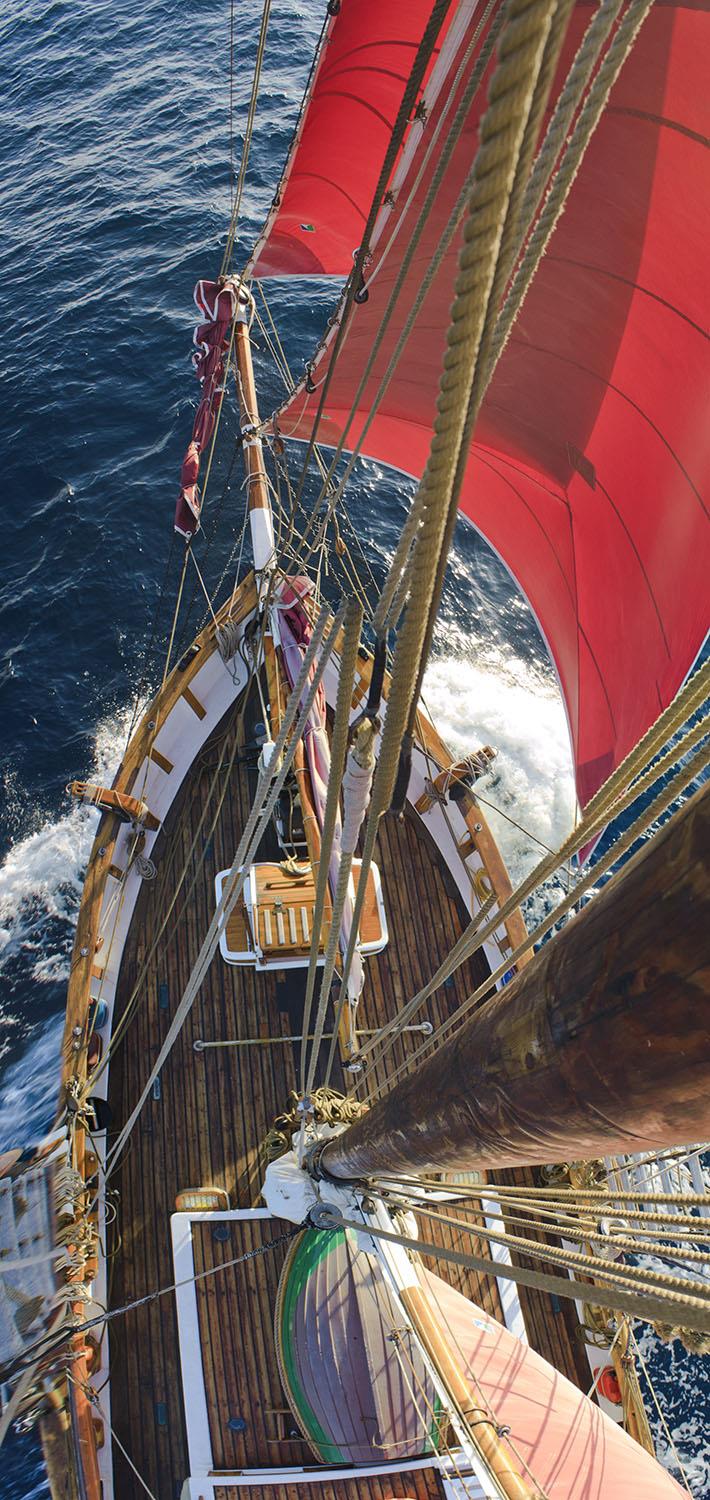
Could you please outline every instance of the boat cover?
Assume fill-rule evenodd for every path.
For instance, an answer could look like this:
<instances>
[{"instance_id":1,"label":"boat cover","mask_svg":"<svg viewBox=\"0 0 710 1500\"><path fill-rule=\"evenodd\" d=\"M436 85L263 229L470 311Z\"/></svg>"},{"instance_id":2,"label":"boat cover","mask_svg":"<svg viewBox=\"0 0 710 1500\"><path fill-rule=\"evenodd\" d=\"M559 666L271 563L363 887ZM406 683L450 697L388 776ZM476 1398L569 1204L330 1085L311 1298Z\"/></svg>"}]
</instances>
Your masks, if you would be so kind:
<instances>
[{"instance_id":1,"label":"boat cover","mask_svg":"<svg viewBox=\"0 0 710 1500\"><path fill-rule=\"evenodd\" d=\"M351 1232L308 1232L298 1236L282 1270L275 1320L276 1344L282 1378L294 1416L317 1456L327 1463L368 1463L409 1458L432 1451L437 1430L437 1409L434 1389L408 1330L397 1331L402 1320L389 1292L379 1259L356 1248Z\"/></svg>"}]
</instances>

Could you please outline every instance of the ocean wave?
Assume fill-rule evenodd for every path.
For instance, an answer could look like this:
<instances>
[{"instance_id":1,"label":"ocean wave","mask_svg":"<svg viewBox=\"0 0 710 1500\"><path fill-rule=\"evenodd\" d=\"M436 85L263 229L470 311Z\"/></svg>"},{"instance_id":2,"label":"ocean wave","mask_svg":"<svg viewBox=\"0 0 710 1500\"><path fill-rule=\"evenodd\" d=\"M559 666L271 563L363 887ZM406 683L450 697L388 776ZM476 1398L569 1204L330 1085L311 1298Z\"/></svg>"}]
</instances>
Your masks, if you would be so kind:
<instances>
[{"instance_id":1,"label":"ocean wave","mask_svg":"<svg viewBox=\"0 0 710 1500\"><path fill-rule=\"evenodd\" d=\"M15 1146L23 1147L38 1140L51 1125L54 1119L59 1081L59 1061L64 1018L56 1015L45 1023L18 1060L6 1069L0 1096L0 1152Z\"/></svg>"},{"instance_id":2,"label":"ocean wave","mask_svg":"<svg viewBox=\"0 0 710 1500\"><path fill-rule=\"evenodd\" d=\"M84 869L97 824L95 810L73 803L58 818L46 820L12 844L0 867L0 979L8 973L8 967L20 961L31 979L40 984L61 981L67 978L75 922L79 904ZM109 785L116 771L129 726L132 710L127 708L101 721L96 732L93 761L88 778Z\"/></svg>"}]
</instances>

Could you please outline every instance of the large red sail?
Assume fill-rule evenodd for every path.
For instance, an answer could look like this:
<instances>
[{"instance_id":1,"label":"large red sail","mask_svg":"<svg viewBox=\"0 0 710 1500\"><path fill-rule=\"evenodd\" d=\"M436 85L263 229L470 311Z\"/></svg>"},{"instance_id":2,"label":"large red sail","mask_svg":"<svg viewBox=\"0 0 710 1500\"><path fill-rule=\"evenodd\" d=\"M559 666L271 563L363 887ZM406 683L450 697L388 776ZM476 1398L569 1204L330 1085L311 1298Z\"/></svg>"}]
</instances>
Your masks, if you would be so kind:
<instances>
[{"instance_id":1,"label":"large red sail","mask_svg":"<svg viewBox=\"0 0 710 1500\"><path fill-rule=\"evenodd\" d=\"M700 649L707 629L710 351L707 328L710 293L710 90L707 86L710 22L706 5L656 2L618 81L488 391L470 456L460 505L519 580L549 645L564 693L575 754L579 800L585 803L676 691ZM386 145L383 121L393 119L392 73L400 74L415 20L421 32L428 6L345 0L321 61L288 178L257 255L255 274L348 273ZM346 428L351 448L368 418L378 386L473 159L484 84L453 153L366 387L351 419L353 401L472 61L457 75L476 17L469 3L453 11L415 123L417 150L406 145L373 236L373 254L367 270L368 301L356 307L330 386L318 437L332 444ZM455 236L419 312L402 358L367 432L362 451L418 477L426 463L458 250ZM282 435L308 438L319 399L301 386L278 417ZM580 2L574 14L562 64L567 67L593 12ZM314 360L312 380L320 386L331 358L332 332ZM344 106L358 148L345 158L338 132ZM358 209L339 221L333 185ZM338 42L337 87L328 64Z\"/></svg>"}]
</instances>

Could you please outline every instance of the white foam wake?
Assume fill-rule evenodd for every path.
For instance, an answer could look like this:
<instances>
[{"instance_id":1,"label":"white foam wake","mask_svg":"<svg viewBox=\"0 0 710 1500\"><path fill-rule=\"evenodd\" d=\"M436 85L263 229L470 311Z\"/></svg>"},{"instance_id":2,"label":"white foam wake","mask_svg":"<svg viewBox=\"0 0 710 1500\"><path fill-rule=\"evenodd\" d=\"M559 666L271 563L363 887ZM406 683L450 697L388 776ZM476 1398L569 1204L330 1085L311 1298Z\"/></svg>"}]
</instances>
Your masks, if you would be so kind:
<instances>
[{"instance_id":1,"label":"white foam wake","mask_svg":"<svg viewBox=\"0 0 710 1500\"><path fill-rule=\"evenodd\" d=\"M66 977L84 869L96 827L96 812L73 803L59 819L46 821L11 846L0 868L0 977L11 961L19 959L32 979L39 982L57 981ZM102 722L97 728L93 764L88 775L102 784L110 784L117 769L132 713L128 708Z\"/></svg>"},{"instance_id":2,"label":"white foam wake","mask_svg":"<svg viewBox=\"0 0 710 1500\"><path fill-rule=\"evenodd\" d=\"M431 662L424 681L424 699L438 729L453 753L467 754L488 743L498 752L490 772L475 785L514 884L530 871L548 849L557 849L574 824L575 803L572 757L565 713L554 679L541 677L517 658L500 652L496 659L482 666L463 656L447 656Z\"/></svg>"}]
</instances>

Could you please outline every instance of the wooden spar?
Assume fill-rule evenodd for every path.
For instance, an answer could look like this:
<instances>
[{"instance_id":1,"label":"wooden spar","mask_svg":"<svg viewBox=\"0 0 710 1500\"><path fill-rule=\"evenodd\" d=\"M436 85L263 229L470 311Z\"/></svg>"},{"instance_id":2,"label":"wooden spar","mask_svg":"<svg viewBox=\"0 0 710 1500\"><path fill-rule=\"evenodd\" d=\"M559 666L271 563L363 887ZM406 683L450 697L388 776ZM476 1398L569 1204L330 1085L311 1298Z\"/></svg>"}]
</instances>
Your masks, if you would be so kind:
<instances>
[{"instance_id":1,"label":"wooden spar","mask_svg":"<svg viewBox=\"0 0 710 1500\"><path fill-rule=\"evenodd\" d=\"M657 1148L706 1139L710 1132L710 887L706 870L710 837L710 786L704 787L631 862L619 877L594 898L515 980L480 1008L460 1031L355 1124L323 1148L320 1165L332 1178L354 1179L450 1168L459 1170L535 1164Z\"/></svg>"},{"instance_id":2,"label":"wooden spar","mask_svg":"<svg viewBox=\"0 0 710 1500\"><path fill-rule=\"evenodd\" d=\"M248 491L248 506L255 572L260 575L270 570L275 562L273 518L264 464L263 446L258 432L259 416L251 352L249 328L253 309L253 300L246 288L240 287L235 333L235 351L240 417Z\"/></svg>"},{"instance_id":3,"label":"wooden spar","mask_svg":"<svg viewBox=\"0 0 710 1500\"><path fill-rule=\"evenodd\" d=\"M502 1440L490 1411L475 1400L474 1392L461 1362L453 1353L442 1329L441 1320L424 1286L410 1285L398 1289L398 1294L407 1313L446 1390L452 1398L488 1471L494 1475L500 1490L507 1500L537 1500L539 1493L537 1486L531 1487L520 1474L506 1445Z\"/></svg>"}]
</instances>

